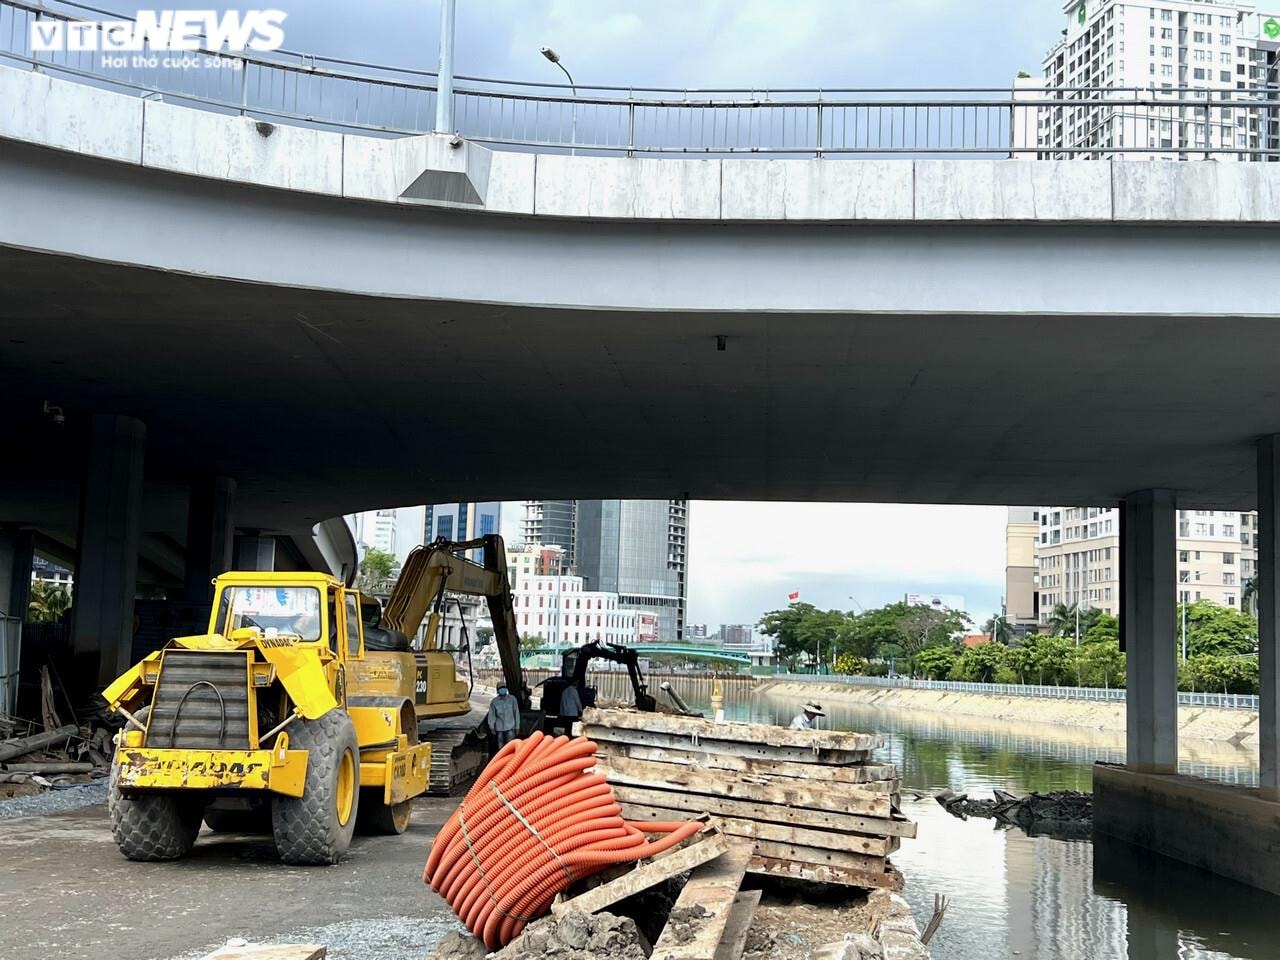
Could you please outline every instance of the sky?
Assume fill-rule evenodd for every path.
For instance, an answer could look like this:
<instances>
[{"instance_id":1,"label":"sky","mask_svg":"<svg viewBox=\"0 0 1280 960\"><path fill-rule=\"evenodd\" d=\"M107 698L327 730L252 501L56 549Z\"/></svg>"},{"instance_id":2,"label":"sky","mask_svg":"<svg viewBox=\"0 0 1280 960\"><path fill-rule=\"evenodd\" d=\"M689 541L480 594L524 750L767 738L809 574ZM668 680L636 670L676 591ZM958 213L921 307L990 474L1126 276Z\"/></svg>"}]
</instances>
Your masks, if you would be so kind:
<instances>
[{"instance_id":1,"label":"sky","mask_svg":"<svg viewBox=\"0 0 1280 960\"><path fill-rule=\"evenodd\" d=\"M457 0L456 73L526 81L560 82L560 72L537 53L541 46L553 46L580 85L693 87L1004 87L1021 69L1034 73L1066 21L1058 0L572 0ZM689 622L753 622L765 611L784 606L790 591L823 608L857 609L898 600L907 592L960 594L979 623L999 606L1004 574L1003 507L950 507L729 503L698 501L691 506ZM382 64L434 70L437 62L439 0L273 0L269 5L286 11L286 48ZM160 3L102 3L125 12Z\"/></svg>"},{"instance_id":2,"label":"sky","mask_svg":"<svg viewBox=\"0 0 1280 960\"><path fill-rule=\"evenodd\" d=\"M1034 72L1066 21L1060 0L985 0L979 4L947 0L549 0L457 0L456 73L467 75L558 82L561 74L537 53L541 46L553 46L580 84L690 86L1004 86L1022 69ZM436 68L439 0L273 0L271 5L290 13L285 25L288 49L337 54L398 65Z\"/></svg>"},{"instance_id":3,"label":"sky","mask_svg":"<svg viewBox=\"0 0 1280 960\"><path fill-rule=\"evenodd\" d=\"M980 625L998 608L1004 587L1006 507L981 506L928 506L897 504L836 504L693 501L689 510L688 623L707 623L713 632L720 623L755 623L764 612L787 606L789 593L800 592L800 600L824 609L859 610L902 600L906 593L961 595L968 614Z\"/></svg>"},{"instance_id":4,"label":"sky","mask_svg":"<svg viewBox=\"0 0 1280 960\"><path fill-rule=\"evenodd\" d=\"M553 46L580 84L692 87L723 86L771 87L906 86L923 87L1006 86L1021 68L1033 73L1067 21L1060 0L758 0L457 0L456 72L461 75L560 83L563 75L537 53L542 46ZM219 10L276 8L287 12L285 48L393 66L436 69L440 0L265 0L233 7L217 3L184 6ZM93 5L124 13L173 6L159 0L98 0Z\"/></svg>"}]
</instances>

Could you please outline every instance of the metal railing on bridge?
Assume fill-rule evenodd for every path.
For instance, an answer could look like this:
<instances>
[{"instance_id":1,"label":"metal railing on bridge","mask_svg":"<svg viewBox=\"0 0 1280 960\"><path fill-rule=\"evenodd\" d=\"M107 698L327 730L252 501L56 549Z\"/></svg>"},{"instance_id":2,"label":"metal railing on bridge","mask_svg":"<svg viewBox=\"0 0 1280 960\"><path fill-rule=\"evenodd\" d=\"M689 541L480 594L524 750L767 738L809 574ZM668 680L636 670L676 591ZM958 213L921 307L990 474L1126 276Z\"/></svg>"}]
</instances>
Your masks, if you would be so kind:
<instances>
[{"instance_id":1,"label":"metal railing on bridge","mask_svg":"<svg viewBox=\"0 0 1280 960\"><path fill-rule=\"evenodd\" d=\"M931 90L896 88L679 89L523 83L459 75L453 93L456 132L469 139L511 149L619 155L792 156L975 156L1029 159L1133 157L1280 160L1280 87L1273 84L1224 91L1165 84L1149 87L1014 87ZM145 53L114 58L95 50L43 52L32 43L33 23L46 20L117 21L129 18L82 3L32 0L0 0L0 60L86 83L217 112L249 115L270 121L387 136L422 134L431 129L438 94L434 72L284 50L263 54L201 49L194 57Z\"/></svg>"},{"instance_id":2,"label":"metal railing on bridge","mask_svg":"<svg viewBox=\"0 0 1280 960\"><path fill-rule=\"evenodd\" d=\"M1126 690L1116 688L1102 688L923 680L895 677L878 677L843 675L777 674L774 679L804 682L836 683L860 686L913 689L1001 696L1120 702L1126 701ZM1255 711L1259 709L1259 697L1254 695L1180 691L1178 695L1178 704L1188 706L1214 707Z\"/></svg>"}]
</instances>

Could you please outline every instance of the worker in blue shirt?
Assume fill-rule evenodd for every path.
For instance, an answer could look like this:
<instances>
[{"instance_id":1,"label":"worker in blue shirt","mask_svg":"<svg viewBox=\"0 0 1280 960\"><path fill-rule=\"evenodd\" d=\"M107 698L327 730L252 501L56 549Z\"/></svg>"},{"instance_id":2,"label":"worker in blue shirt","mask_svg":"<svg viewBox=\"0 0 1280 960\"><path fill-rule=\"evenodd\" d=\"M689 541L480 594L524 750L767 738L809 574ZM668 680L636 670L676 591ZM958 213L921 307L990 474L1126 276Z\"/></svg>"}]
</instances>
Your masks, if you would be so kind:
<instances>
[{"instance_id":1,"label":"worker in blue shirt","mask_svg":"<svg viewBox=\"0 0 1280 960\"><path fill-rule=\"evenodd\" d=\"M498 750L517 737L520 724L520 713L518 700L510 695L506 684L500 684L497 689L497 695L490 703L487 718L488 726L495 736Z\"/></svg>"}]
</instances>

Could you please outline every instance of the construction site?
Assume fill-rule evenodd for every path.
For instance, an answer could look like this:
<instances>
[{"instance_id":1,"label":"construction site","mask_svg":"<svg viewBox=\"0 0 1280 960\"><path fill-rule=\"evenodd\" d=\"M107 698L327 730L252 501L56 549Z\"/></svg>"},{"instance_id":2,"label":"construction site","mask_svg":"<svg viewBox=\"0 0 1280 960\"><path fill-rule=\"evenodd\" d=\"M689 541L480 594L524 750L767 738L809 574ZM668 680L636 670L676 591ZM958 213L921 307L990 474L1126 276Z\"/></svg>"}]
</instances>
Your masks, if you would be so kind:
<instances>
[{"instance_id":1,"label":"construction site","mask_svg":"<svg viewBox=\"0 0 1280 960\"><path fill-rule=\"evenodd\" d=\"M465 543L437 541L413 551L388 597L370 597L328 575L298 572L228 572L217 577L207 632L168 639L107 686L89 710L63 686L55 659L41 667L25 730L12 721L0 748L0 845L9 848L2 892L18 921L2 934L5 957L94 957L128 948L132 957L234 960L396 960L413 957L650 957L719 960L780 955L818 958L923 957L942 910L923 933L899 893L905 880L890 858L917 830L902 813L899 772L876 758L878 735L725 721L721 683L713 682L710 710L693 710L669 683L653 693L631 649L597 642L564 651L562 669L530 688L520 657L503 541L493 535ZM452 597L482 597L489 606L501 670L483 685L472 668L471 649L443 649L438 633ZM630 688L622 699L600 698L594 671L605 665Z\"/></svg>"}]
</instances>

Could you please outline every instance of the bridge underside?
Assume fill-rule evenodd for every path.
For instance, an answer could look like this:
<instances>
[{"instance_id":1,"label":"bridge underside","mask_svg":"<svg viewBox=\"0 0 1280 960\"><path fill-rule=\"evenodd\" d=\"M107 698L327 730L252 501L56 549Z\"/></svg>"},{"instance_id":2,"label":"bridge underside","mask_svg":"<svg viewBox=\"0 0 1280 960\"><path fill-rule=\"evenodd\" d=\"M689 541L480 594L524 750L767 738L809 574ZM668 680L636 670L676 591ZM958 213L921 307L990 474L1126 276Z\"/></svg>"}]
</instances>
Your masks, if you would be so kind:
<instances>
[{"instance_id":1,"label":"bridge underside","mask_svg":"<svg viewBox=\"0 0 1280 960\"><path fill-rule=\"evenodd\" d=\"M1257 318L1084 317L642 312L497 306L363 297L248 284L0 248L1 391L10 450L39 469L10 469L0 479L0 519L74 529L81 443L74 441L78 418L91 412L132 415L147 424L147 510L155 530L184 530L185 478L208 473L237 478L237 522L248 527L298 528L350 510L414 502L545 496L596 496L956 503L1106 503L1148 486L1178 490L1183 504L1244 508L1254 504L1254 438L1275 429L1280 412L1273 357L1280 355L1280 323ZM65 428L41 413L44 400L67 411Z\"/></svg>"}]
</instances>

